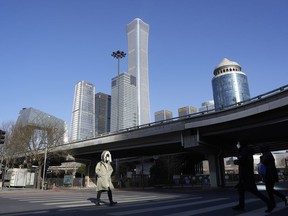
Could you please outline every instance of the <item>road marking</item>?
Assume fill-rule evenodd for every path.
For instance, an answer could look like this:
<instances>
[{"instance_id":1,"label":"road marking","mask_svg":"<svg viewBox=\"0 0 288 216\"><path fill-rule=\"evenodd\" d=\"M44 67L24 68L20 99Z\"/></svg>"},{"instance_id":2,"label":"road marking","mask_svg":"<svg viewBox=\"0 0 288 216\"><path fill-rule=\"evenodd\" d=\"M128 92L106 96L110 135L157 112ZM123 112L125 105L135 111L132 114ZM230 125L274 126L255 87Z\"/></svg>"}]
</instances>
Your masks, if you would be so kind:
<instances>
[{"instance_id":1,"label":"road marking","mask_svg":"<svg viewBox=\"0 0 288 216\"><path fill-rule=\"evenodd\" d=\"M151 197L147 196L149 197L136 197L128 198L128 197L124 199L123 198L119 199L122 200L118 202L117 207L125 207L120 205L123 203L128 203L133 204L141 202L142 201L146 201L146 203L141 203L140 205L147 205L147 201L161 201L161 203L166 203L175 202L175 200L171 200L169 199L174 198L169 196L167 197L158 197L160 196L155 197ZM95 205L95 203L93 203L90 201L92 203L88 203L78 204L80 203L74 204L71 202L67 201L66 206L65 203L61 203L64 205L59 205L59 203L53 203L56 205L60 208L66 208L88 206ZM203 197L191 197L193 198L182 199L180 199L184 201L191 200L200 199ZM45 205L51 205L49 204L51 203L47 204ZM71 204L71 205L69 204L70 202ZM127 205L124 206L127 207ZM169 200L167 200L168 198ZM140 204L136 204L138 205Z\"/></svg>"},{"instance_id":2,"label":"road marking","mask_svg":"<svg viewBox=\"0 0 288 216\"><path fill-rule=\"evenodd\" d=\"M75 201L69 201L59 202L45 203L41 203L44 205L62 205L69 204L78 203L76 204L81 203L87 203L87 201L90 205L92 203L88 200L77 200Z\"/></svg>"},{"instance_id":3,"label":"road marking","mask_svg":"<svg viewBox=\"0 0 288 216\"><path fill-rule=\"evenodd\" d=\"M215 199L207 200L203 201L199 201L191 203L189 202L190 203L174 204L176 205L163 206L151 208L151 207L143 209L139 209L126 211L111 213L109 215L121 216L122 215L129 215L134 214L147 212L154 211L163 210L172 209L172 208L188 206L200 204L213 202L220 201L228 199L229 198L219 198ZM181 214L179 214L179 216L184 216Z\"/></svg>"},{"instance_id":4,"label":"road marking","mask_svg":"<svg viewBox=\"0 0 288 216\"><path fill-rule=\"evenodd\" d=\"M261 215L265 214L264 215L267 214L267 215L270 214L270 213L265 213L265 209L266 211L267 207L262 207L264 208L259 208L248 212L242 213L244 214L240 214L237 216L257 216ZM270 212L272 213L277 212L281 210L283 210L283 208L281 207L277 207L280 206L281 206L281 203L277 203L277 206L272 210L274 211ZM285 204L282 203L282 205L283 205Z\"/></svg>"},{"instance_id":5,"label":"road marking","mask_svg":"<svg viewBox=\"0 0 288 216\"><path fill-rule=\"evenodd\" d=\"M50 211L47 210L41 210L37 211L29 212L29 215L33 215L46 214ZM27 212L21 212L23 213L19 212L15 212L17 213L8 213L9 216L21 216L22 215L27 216Z\"/></svg>"},{"instance_id":6,"label":"road marking","mask_svg":"<svg viewBox=\"0 0 288 216\"><path fill-rule=\"evenodd\" d=\"M127 207L127 205L120 205L123 203L128 203L134 206L147 206L147 202L143 203L140 202L142 201L148 201L146 200L155 201L161 201L161 204L175 202L175 200L163 200L163 198L159 199L156 199L152 200L148 198L146 199L142 198L142 199L137 198L139 199L134 198L133 200L125 200L121 199L121 201L115 206L112 208L118 208ZM57 206L60 208L69 208L74 207L91 206L96 204L94 203L86 203L86 204L66 205ZM191 197L193 198L180 199L176 201L189 201L197 199L201 199L204 197ZM101 206L104 207L105 205ZM166 199L168 199L167 197Z\"/></svg>"},{"instance_id":7,"label":"road marking","mask_svg":"<svg viewBox=\"0 0 288 216\"><path fill-rule=\"evenodd\" d=\"M237 202L233 202L219 205L208 207L203 208L195 210L187 211L172 214L164 215L167 216L188 216L195 215L203 213L205 213L213 211L230 207L232 207L238 204L238 200ZM258 201L258 199L249 199L244 202L248 203Z\"/></svg>"}]
</instances>

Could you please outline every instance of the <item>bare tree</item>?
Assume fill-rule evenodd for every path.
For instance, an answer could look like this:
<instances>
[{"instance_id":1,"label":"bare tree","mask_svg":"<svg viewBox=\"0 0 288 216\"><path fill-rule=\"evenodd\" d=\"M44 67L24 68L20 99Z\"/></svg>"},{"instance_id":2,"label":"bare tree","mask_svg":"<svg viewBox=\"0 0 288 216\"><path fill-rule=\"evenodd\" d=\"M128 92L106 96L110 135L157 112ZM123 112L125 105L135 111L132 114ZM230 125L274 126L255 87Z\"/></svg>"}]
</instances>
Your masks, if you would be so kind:
<instances>
[{"instance_id":1,"label":"bare tree","mask_svg":"<svg viewBox=\"0 0 288 216\"><path fill-rule=\"evenodd\" d=\"M39 189L41 185L42 179L42 175L45 170L43 170L45 151L47 158L47 162L51 161L52 162L61 164L62 161L65 161L68 152L58 152L54 151L55 147L63 144L66 131L65 126L62 121L48 121L44 118L38 118L37 124L30 124L19 122L15 124L10 124L9 129L6 134L7 136L5 146L3 148L1 153L5 159L6 163L11 168L21 165L28 166L26 167L31 169L32 165L38 166L37 181L37 188Z\"/></svg>"},{"instance_id":2,"label":"bare tree","mask_svg":"<svg viewBox=\"0 0 288 216\"><path fill-rule=\"evenodd\" d=\"M18 158L17 156L23 152L23 150L22 146L16 146L16 145L11 138L12 138L12 134L15 128L15 123L13 122L9 122L5 123L2 123L2 128L6 133L6 137L4 145L1 146L0 152L1 160L4 161L6 166L12 167L16 166L17 163L19 163Z\"/></svg>"}]
</instances>

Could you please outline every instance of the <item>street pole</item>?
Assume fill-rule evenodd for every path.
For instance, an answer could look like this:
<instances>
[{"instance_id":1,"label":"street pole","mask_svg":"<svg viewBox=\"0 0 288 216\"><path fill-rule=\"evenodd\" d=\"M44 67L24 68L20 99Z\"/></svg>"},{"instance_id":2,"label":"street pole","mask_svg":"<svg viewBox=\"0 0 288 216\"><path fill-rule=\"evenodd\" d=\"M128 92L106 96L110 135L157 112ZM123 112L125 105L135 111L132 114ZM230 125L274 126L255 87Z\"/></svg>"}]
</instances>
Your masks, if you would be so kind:
<instances>
[{"instance_id":1,"label":"street pole","mask_svg":"<svg viewBox=\"0 0 288 216\"><path fill-rule=\"evenodd\" d=\"M112 53L111 56L112 56L118 60L118 65L117 82L118 95L117 98L117 131L119 131L120 127L120 116L119 112L120 106L120 87L119 83L120 77L120 59L125 57L126 55L126 53L122 51L118 50L118 51Z\"/></svg>"},{"instance_id":2,"label":"street pole","mask_svg":"<svg viewBox=\"0 0 288 216\"><path fill-rule=\"evenodd\" d=\"M43 171L42 182L42 190L44 190L45 178L46 163L47 157L47 145L44 152L44 164L43 169L42 173Z\"/></svg>"},{"instance_id":3,"label":"street pole","mask_svg":"<svg viewBox=\"0 0 288 216\"><path fill-rule=\"evenodd\" d=\"M126 55L126 53L122 51L119 50L114 52L110 55L112 56L118 60L118 64L117 81L117 99L117 131L121 130L120 129L120 116L119 112L120 108L120 59L125 57ZM118 183L117 187L118 185L119 187L119 166L118 159L116 159L116 175Z\"/></svg>"}]
</instances>

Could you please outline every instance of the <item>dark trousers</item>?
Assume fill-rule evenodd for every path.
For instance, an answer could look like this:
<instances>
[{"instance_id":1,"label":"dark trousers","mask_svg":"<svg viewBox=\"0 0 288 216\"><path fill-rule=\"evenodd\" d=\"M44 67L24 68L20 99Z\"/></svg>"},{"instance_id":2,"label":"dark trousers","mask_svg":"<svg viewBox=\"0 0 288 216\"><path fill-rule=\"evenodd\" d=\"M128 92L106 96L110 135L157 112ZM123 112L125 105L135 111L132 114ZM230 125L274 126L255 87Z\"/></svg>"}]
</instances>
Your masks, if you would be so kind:
<instances>
[{"instance_id":1,"label":"dark trousers","mask_svg":"<svg viewBox=\"0 0 288 216\"><path fill-rule=\"evenodd\" d=\"M268 208L269 208L270 204L270 200L258 190L256 185L245 186L243 183L239 183L238 187L239 201L239 206L242 208L246 207L245 206L245 191L247 191L251 193L259 198L266 203Z\"/></svg>"},{"instance_id":2,"label":"dark trousers","mask_svg":"<svg viewBox=\"0 0 288 216\"><path fill-rule=\"evenodd\" d=\"M108 193L108 197L110 202L113 202L112 196L112 192L110 188L108 188L107 193ZM102 192L106 192L103 190L99 191L97 191L97 196L96 199L98 203L100 200L100 199Z\"/></svg>"},{"instance_id":3,"label":"dark trousers","mask_svg":"<svg viewBox=\"0 0 288 216\"><path fill-rule=\"evenodd\" d=\"M279 197L285 201L286 200L286 196L281 193L280 192L275 190L274 188L275 182L273 181L268 181L270 180L266 181L265 182L266 190L269 197L273 204L275 205L276 203L275 204L274 194Z\"/></svg>"}]
</instances>

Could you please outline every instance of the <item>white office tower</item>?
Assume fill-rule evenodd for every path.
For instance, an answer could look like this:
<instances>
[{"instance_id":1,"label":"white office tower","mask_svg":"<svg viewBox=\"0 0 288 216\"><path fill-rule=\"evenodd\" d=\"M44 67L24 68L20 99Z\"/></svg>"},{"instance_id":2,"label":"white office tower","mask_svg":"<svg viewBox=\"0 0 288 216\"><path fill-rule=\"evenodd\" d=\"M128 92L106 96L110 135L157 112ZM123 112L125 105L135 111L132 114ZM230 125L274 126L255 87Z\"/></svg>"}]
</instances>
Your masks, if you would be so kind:
<instances>
[{"instance_id":1,"label":"white office tower","mask_svg":"<svg viewBox=\"0 0 288 216\"><path fill-rule=\"evenodd\" d=\"M94 97L95 93L95 88L93 84L88 83L84 81L79 81L75 86L74 98L73 105L72 113L71 134L71 141L75 141L80 140L91 138L95 136L95 101Z\"/></svg>"},{"instance_id":2,"label":"white office tower","mask_svg":"<svg viewBox=\"0 0 288 216\"><path fill-rule=\"evenodd\" d=\"M111 106L111 131L116 131L127 128L132 127L137 125L137 104L135 103L136 93L136 78L128 73L123 73L119 75L119 87L118 84L118 75L112 79L112 83Z\"/></svg>"},{"instance_id":3,"label":"white office tower","mask_svg":"<svg viewBox=\"0 0 288 216\"><path fill-rule=\"evenodd\" d=\"M135 98L137 106L137 125L141 125L143 124L150 123L150 106L149 89L148 66L148 43L149 29L149 25L145 23L140 19L136 17L132 22L128 24L126 29L127 33L128 43L128 74L132 75L132 76L136 77L136 82L137 94Z\"/></svg>"}]
</instances>

